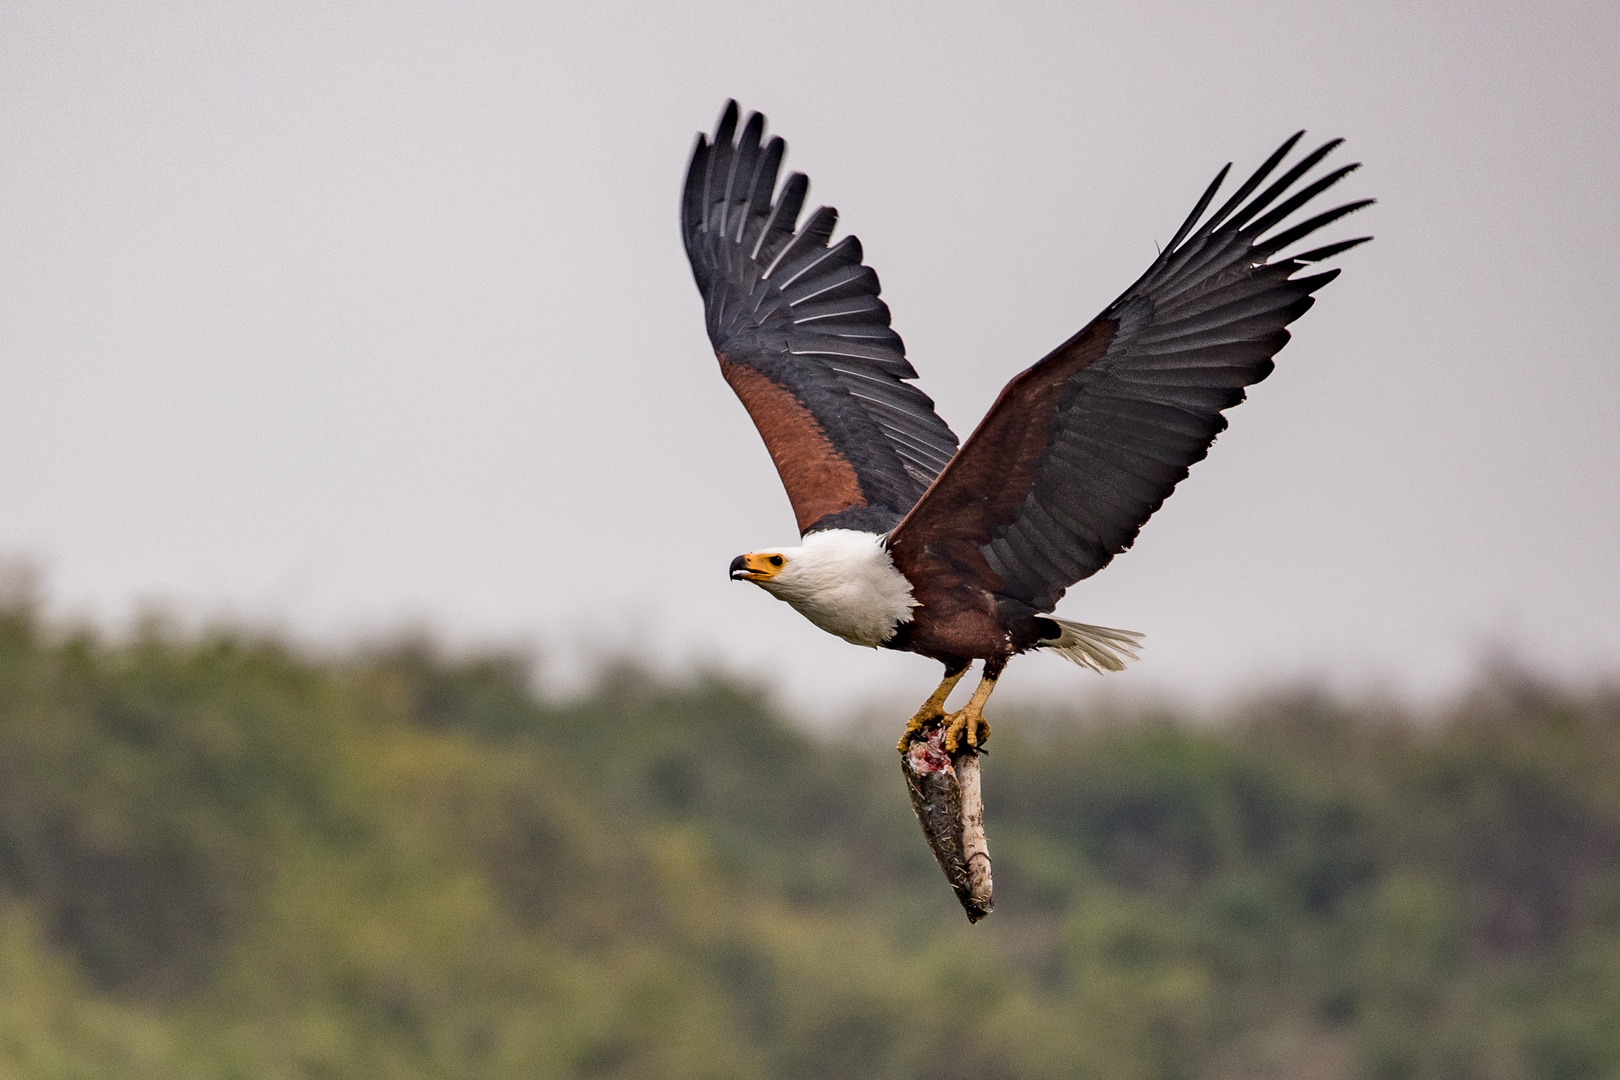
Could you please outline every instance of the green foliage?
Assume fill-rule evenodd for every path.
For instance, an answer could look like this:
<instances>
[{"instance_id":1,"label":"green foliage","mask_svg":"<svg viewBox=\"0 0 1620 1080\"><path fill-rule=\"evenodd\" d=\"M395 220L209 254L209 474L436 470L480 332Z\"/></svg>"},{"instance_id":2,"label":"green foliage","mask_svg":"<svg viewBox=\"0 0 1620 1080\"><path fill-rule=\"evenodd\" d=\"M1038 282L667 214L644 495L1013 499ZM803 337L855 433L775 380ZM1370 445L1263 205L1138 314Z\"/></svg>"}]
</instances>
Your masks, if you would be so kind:
<instances>
[{"instance_id":1,"label":"green foliage","mask_svg":"<svg viewBox=\"0 0 1620 1080\"><path fill-rule=\"evenodd\" d=\"M1510 677L1422 724L1342 707L1309 694L1269 698L1218 726L1159 716L1113 725L1001 715L985 785L1000 910L988 923L969 928L922 845L885 732L842 742L813 738L784 723L761 691L714 675L674 684L621 665L578 700L552 704L531 693L520 657L447 657L422 640L333 660L238 631L184 635L155 622L120 642L44 624L26 603L0 610L0 1076L26 1078L560 1078L1006 1080L1333 1077L1583 1080L1620 1074L1620 700L1566 695Z\"/></svg>"}]
</instances>

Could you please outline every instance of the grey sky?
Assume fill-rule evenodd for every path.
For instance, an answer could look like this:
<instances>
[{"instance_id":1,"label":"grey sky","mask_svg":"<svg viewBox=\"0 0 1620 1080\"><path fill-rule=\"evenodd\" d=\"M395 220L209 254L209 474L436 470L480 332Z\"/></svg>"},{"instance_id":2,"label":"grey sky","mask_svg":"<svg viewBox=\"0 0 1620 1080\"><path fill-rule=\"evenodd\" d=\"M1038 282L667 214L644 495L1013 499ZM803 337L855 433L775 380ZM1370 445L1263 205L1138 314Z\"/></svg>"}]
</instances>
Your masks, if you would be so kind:
<instances>
[{"instance_id":1,"label":"grey sky","mask_svg":"<svg viewBox=\"0 0 1620 1080\"><path fill-rule=\"evenodd\" d=\"M818 203L837 205L877 270L924 387L964 437L1007 379L1084 323L1142 271L1222 162L1249 169L1293 129L1347 137L1343 158L1367 163L1341 190L1381 200L1334 236L1371 231L1230 427L1127 555L1065 599L1061 614L1147 632L1145 659L1113 684L1202 695L1305 672L1429 693L1456 683L1483 641L1511 641L1530 659L1570 673L1620 669L1620 209L1620 16L1615 5L1229 3L992 8L988 5L292 4L6 5L0 31L0 551L37 561L59 608L115 621L153 600L191 616L234 615L333 640L418 618L462 640L633 642L664 662L707 656L778 681L806 711L836 711L873 693L923 695L937 670L919 657L870 654L829 637L724 570L735 553L794 538L788 505L749 421L716 372L675 225L679 182L695 130L710 128L725 96L766 112ZM1085 693L1100 680L1051 658L1016 663L1005 685L1033 694Z\"/></svg>"}]
</instances>

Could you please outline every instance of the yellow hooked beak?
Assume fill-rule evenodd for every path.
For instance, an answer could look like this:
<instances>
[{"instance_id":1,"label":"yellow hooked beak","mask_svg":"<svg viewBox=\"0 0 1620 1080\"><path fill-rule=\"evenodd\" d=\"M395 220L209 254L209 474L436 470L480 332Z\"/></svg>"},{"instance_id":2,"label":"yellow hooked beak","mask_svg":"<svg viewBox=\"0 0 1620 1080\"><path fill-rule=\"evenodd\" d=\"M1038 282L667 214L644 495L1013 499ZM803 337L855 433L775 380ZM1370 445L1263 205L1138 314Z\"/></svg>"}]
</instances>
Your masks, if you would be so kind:
<instances>
[{"instance_id":1,"label":"yellow hooked beak","mask_svg":"<svg viewBox=\"0 0 1620 1080\"><path fill-rule=\"evenodd\" d=\"M751 553L739 556L730 564L730 577L734 580L745 580L757 582L768 581L781 571L785 560L781 554L768 553Z\"/></svg>"}]
</instances>

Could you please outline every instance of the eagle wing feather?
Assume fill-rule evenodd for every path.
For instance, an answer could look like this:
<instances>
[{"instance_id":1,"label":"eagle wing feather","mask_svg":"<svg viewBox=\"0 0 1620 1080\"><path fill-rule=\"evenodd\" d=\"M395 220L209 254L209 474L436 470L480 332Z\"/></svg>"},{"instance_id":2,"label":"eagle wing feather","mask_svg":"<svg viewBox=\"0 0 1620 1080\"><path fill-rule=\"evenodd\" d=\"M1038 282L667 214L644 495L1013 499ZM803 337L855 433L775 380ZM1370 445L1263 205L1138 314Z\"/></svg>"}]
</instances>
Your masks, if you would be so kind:
<instances>
[{"instance_id":1,"label":"eagle wing feather","mask_svg":"<svg viewBox=\"0 0 1620 1080\"><path fill-rule=\"evenodd\" d=\"M965 444L888 539L895 565L915 581L927 575L938 588L972 584L1041 612L1050 611L1069 586L1093 574L1130 547L1141 528L1227 425L1222 412L1244 400L1246 388L1270 374L1274 356L1290 338L1286 326L1314 304L1314 293L1338 274L1337 270L1295 277L1303 269L1370 239L1362 236L1276 260L1276 253L1373 200L1346 203L1273 235L1267 233L1358 166L1337 168L1288 195L1293 186L1339 144L1337 139L1306 155L1257 196L1253 194L1292 150L1302 132L1289 139L1213 214L1203 217L1231 167L1222 170L1146 273L1093 321L1009 384Z\"/></svg>"},{"instance_id":2,"label":"eagle wing feather","mask_svg":"<svg viewBox=\"0 0 1620 1080\"><path fill-rule=\"evenodd\" d=\"M682 203L682 234L697 285L704 299L707 329L726 378L742 399L775 462L802 533L837 527L887 532L908 512L957 450L958 438L935 412L932 400L910 382L917 377L881 298L877 274L864 263L860 241L852 235L830 244L838 212L823 206L798 225L809 181L795 172L775 191L786 143L779 136L762 143L765 121L759 112L750 115L739 135L737 103L728 102L711 140L699 134L687 174Z\"/></svg>"}]
</instances>

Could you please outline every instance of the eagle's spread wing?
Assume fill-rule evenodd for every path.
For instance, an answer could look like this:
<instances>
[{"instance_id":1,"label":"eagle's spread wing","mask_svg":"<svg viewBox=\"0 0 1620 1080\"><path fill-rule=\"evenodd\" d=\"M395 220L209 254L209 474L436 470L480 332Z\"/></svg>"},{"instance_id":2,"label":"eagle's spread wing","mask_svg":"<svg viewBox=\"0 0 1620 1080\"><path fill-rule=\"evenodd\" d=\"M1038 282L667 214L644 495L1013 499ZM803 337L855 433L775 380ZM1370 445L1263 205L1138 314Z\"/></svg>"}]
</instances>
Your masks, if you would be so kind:
<instances>
[{"instance_id":1,"label":"eagle's spread wing","mask_svg":"<svg viewBox=\"0 0 1620 1080\"><path fill-rule=\"evenodd\" d=\"M1308 155L1257 195L1253 195L1300 138L1296 133L1202 225L1197 224L1228 172L1223 168L1187 220L1143 277L1086 327L1008 385L960 451L889 539L892 556L901 571L972 584L1048 612L1071 584L1090 576L1131 545L1139 530L1227 424L1221 412L1245 399L1244 388L1265 378L1290 335L1285 327L1314 304L1312 294L1338 274L1337 270L1294 278L1307 263L1319 262L1368 239L1349 240L1271 261L1279 251L1372 200L1345 204L1276 233L1270 230L1357 166L1337 169L1290 193L1291 187L1339 143L1336 139Z\"/></svg>"},{"instance_id":2,"label":"eagle's spread wing","mask_svg":"<svg viewBox=\"0 0 1620 1080\"><path fill-rule=\"evenodd\" d=\"M699 135L686 178L682 209L682 236L705 307L707 329L725 377L748 409L774 460L793 507L801 533L838 527L887 532L904 516L955 453L958 438L936 414L931 399L907 381L917 378L880 296L877 274L862 264L862 245L851 235L828 247L838 213L821 207L796 227L809 182L803 174L792 173L772 201L785 144L778 136L761 146L765 118L752 113L735 143L738 109L729 101L711 142Z\"/></svg>"}]
</instances>

